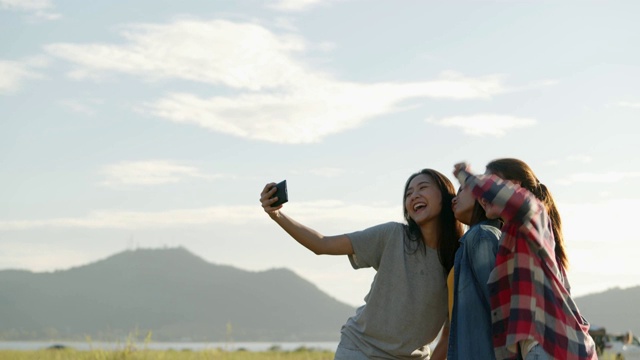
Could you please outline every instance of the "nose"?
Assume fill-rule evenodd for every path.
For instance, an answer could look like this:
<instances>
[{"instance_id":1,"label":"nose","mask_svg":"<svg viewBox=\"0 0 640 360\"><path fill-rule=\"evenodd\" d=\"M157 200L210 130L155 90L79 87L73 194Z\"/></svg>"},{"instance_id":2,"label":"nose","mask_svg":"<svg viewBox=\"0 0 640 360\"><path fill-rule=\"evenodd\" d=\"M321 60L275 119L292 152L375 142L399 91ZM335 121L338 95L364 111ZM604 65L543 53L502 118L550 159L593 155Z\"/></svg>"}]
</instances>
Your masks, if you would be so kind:
<instances>
[{"instance_id":1,"label":"nose","mask_svg":"<svg viewBox=\"0 0 640 360\"><path fill-rule=\"evenodd\" d=\"M451 200L452 204L458 203L457 202L457 196L455 197Z\"/></svg>"}]
</instances>

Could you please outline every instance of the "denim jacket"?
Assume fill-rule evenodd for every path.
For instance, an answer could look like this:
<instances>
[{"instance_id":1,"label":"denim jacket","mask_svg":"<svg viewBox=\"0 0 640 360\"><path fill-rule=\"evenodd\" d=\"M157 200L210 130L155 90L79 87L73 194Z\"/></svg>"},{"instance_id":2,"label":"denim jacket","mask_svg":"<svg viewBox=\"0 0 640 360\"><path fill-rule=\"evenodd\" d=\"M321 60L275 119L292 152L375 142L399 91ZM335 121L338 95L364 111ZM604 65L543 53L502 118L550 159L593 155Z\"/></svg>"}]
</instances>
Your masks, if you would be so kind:
<instances>
[{"instance_id":1,"label":"denim jacket","mask_svg":"<svg viewBox=\"0 0 640 360\"><path fill-rule=\"evenodd\" d=\"M501 233L498 220L487 220L472 226L459 241L460 246L455 255L454 268L454 301L450 328L447 360L485 359L495 359L492 338L492 327L490 297L487 283L490 273L494 267L499 240Z\"/></svg>"}]
</instances>

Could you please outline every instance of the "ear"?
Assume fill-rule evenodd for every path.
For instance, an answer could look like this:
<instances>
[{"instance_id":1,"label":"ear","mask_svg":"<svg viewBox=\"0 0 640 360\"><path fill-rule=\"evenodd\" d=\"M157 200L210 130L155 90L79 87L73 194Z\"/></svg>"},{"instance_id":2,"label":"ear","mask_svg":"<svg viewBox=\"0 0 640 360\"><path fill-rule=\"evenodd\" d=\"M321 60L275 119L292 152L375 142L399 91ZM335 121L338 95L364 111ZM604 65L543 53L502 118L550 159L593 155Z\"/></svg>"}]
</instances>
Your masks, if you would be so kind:
<instances>
[{"instance_id":1,"label":"ear","mask_svg":"<svg viewBox=\"0 0 640 360\"><path fill-rule=\"evenodd\" d=\"M486 211L489 204L489 203L486 199L482 198L479 198L477 199L482 208Z\"/></svg>"}]
</instances>

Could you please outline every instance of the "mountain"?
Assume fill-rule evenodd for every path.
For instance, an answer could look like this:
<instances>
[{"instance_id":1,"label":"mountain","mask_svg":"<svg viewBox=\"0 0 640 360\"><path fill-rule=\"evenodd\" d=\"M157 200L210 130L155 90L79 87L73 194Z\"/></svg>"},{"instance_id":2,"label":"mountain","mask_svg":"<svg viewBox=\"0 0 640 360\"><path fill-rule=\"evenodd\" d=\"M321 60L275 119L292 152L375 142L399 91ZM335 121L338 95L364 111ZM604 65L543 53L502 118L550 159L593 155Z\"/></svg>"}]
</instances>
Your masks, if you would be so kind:
<instances>
[{"instance_id":1,"label":"mountain","mask_svg":"<svg viewBox=\"0 0 640 360\"><path fill-rule=\"evenodd\" d=\"M153 340L164 341L190 340L195 341L338 341L340 326L355 312L354 308L335 299L320 291L317 287L286 269L275 269L259 272L249 272L232 267L209 263L183 248L143 249L122 252L100 261L68 270L45 273L11 270L0 271L0 339L15 340L84 339L88 335L94 340L114 341L136 332L144 336L151 330Z\"/></svg>"},{"instance_id":2,"label":"mountain","mask_svg":"<svg viewBox=\"0 0 640 360\"><path fill-rule=\"evenodd\" d=\"M154 341L178 341L183 340L220 342L235 341L338 341L340 328L347 318L355 313L355 309L330 297L312 284L286 269L275 269L259 272L252 272L210 263L182 248L142 249L122 252L97 262L67 270L48 273L36 273L19 270L0 270L0 340L83 340L89 335L93 340L118 341L136 332L144 336L151 330ZM602 326L611 332L631 331L640 335L640 286L626 289L615 288L600 293L583 296L575 299L582 313L593 326Z\"/></svg>"},{"instance_id":3,"label":"mountain","mask_svg":"<svg viewBox=\"0 0 640 360\"><path fill-rule=\"evenodd\" d=\"M586 295L581 297L577 297L575 301L584 317L591 323L593 327L597 326L605 328L608 332L619 333L623 333L630 330L636 335L640 335L640 286L622 289L616 287L600 293Z\"/></svg>"}]
</instances>

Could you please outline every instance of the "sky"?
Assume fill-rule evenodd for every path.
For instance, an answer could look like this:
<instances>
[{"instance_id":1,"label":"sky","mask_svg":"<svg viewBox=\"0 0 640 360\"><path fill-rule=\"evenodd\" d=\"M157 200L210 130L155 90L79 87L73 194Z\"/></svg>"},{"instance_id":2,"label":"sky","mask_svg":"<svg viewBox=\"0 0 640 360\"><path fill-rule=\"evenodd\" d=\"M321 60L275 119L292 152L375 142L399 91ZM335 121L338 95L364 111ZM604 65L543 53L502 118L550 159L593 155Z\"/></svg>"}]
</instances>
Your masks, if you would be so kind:
<instances>
[{"instance_id":1,"label":"sky","mask_svg":"<svg viewBox=\"0 0 640 360\"><path fill-rule=\"evenodd\" d=\"M640 201L640 30L640 1L382 1L372 0L114 1L0 0L0 268L48 272L80 266L132 249L183 247L212 263L253 271L288 267L336 299L355 306L361 305L375 273L372 269L353 270L345 256L317 256L294 241L265 214L258 200L265 184L287 179L289 199L282 212L325 235L343 234L390 221L401 221L405 179L422 168L433 168L448 176L458 186L452 174L454 163L467 160L478 173L493 159L513 156L527 162L553 194L560 209L570 264L569 278L574 296L640 285L639 238L635 228Z\"/></svg>"}]
</instances>

